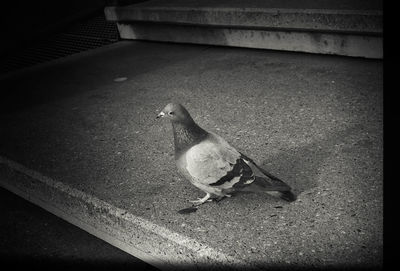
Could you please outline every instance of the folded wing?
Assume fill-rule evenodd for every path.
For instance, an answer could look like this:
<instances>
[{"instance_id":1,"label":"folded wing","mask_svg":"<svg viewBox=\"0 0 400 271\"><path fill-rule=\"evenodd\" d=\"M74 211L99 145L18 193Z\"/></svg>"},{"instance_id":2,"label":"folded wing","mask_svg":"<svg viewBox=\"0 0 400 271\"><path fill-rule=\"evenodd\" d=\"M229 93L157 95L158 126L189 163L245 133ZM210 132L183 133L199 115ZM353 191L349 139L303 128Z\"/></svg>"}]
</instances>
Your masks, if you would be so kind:
<instances>
[{"instance_id":1,"label":"folded wing","mask_svg":"<svg viewBox=\"0 0 400 271\"><path fill-rule=\"evenodd\" d=\"M256 164L251 159L239 152L218 135L211 133L209 138L192 147L186 154L186 169L193 181L205 185L224 190L246 190L255 192L268 191L289 191L291 188L281 180L261 168Z\"/></svg>"}]
</instances>

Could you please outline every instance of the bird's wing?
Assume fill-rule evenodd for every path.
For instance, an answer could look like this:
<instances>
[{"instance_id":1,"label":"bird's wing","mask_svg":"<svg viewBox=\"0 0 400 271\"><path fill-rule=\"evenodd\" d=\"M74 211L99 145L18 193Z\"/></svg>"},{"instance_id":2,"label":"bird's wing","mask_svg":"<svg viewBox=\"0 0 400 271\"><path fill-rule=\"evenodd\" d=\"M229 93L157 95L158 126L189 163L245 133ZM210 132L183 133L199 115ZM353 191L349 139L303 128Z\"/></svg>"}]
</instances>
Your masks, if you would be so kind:
<instances>
[{"instance_id":1,"label":"bird's wing","mask_svg":"<svg viewBox=\"0 0 400 271\"><path fill-rule=\"evenodd\" d=\"M193 181L206 185L212 186L216 188L227 189L232 188L233 186L241 181L243 182L251 178L253 174L251 170L241 158L241 154L236 149L231 146L223 139L217 135L211 133L208 138L189 149L186 154L185 165L187 173L188 173Z\"/></svg>"},{"instance_id":2,"label":"bird's wing","mask_svg":"<svg viewBox=\"0 0 400 271\"><path fill-rule=\"evenodd\" d=\"M195 145L186 152L185 157L185 169L192 181L217 188L229 190L242 190L246 188L267 191L283 191L290 190L289 186L279 179L266 171L260 167L252 160L238 151L227 143L223 138L215 134L210 134L209 138Z\"/></svg>"},{"instance_id":3,"label":"bird's wing","mask_svg":"<svg viewBox=\"0 0 400 271\"><path fill-rule=\"evenodd\" d=\"M255 181L251 184L257 187L257 189L260 189L266 191L289 191L292 189L287 184L280 179L259 166L251 159L242 153L240 153L241 155L241 159L245 161L253 171L255 177Z\"/></svg>"}]
</instances>

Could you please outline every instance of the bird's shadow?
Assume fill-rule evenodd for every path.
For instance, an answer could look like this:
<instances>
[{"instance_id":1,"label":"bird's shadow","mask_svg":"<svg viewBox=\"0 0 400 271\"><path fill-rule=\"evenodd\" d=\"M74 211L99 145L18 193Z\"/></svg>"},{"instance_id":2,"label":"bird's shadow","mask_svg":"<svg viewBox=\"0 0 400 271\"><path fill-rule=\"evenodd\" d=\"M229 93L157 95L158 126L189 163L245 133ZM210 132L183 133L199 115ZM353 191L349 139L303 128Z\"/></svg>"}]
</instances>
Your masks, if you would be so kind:
<instances>
[{"instance_id":1,"label":"bird's shadow","mask_svg":"<svg viewBox=\"0 0 400 271\"><path fill-rule=\"evenodd\" d=\"M332 154L337 144L342 142L350 135L360 131L360 127L356 125L341 131L338 131L323 138L312 142L306 145L296 148L285 149L263 161L259 165L281 179L286 183L291 186L293 191L297 196L306 191L318 186L319 184L318 176L324 163Z\"/></svg>"}]
</instances>

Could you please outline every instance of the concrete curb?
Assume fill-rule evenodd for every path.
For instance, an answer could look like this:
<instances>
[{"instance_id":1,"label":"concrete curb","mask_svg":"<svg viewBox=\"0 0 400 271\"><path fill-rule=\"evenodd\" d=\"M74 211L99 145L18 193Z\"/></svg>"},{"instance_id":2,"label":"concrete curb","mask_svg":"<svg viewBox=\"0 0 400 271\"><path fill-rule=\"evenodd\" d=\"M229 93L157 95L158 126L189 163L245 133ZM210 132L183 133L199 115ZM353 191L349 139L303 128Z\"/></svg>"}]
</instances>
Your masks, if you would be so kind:
<instances>
[{"instance_id":1,"label":"concrete curb","mask_svg":"<svg viewBox=\"0 0 400 271\"><path fill-rule=\"evenodd\" d=\"M245 266L245 263L187 237L155 224L147 220L127 212L100 199L45 176L7 158L0 156L0 186L14 193L79 227L93 235L130 254L162 270L190 269L199 270L207 269L218 270Z\"/></svg>"},{"instance_id":2,"label":"concrete curb","mask_svg":"<svg viewBox=\"0 0 400 271\"><path fill-rule=\"evenodd\" d=\"M382 35L382 12L373 10L335 10L313 9L243 8L222 8L198 7L194 8L176 7L142 7L134 5L120 7L105 7L105 13L107 20L119 22L147 22L192 25L214 27L225 27L247 29L276 29L283 30L316 31L323 32L330 31L340 33L364 33Z\"/></svg>"},{"instance_id":3,"label":"concrete curb","mask_svg":"<svg viewBox=\"0 0 400 271\"><path fill-rule=\"evenodd\" d=\"M291 51L324 54L341 55L357 57L364 57L378 59L383 58L383 46L381 37L356 35L307 32L279 31L212 28L193 26L158 24L137 23L133 24L118 23L118 28L122 39L128 39L158 41L226 46Z\"/></svg>"}]
</instances>

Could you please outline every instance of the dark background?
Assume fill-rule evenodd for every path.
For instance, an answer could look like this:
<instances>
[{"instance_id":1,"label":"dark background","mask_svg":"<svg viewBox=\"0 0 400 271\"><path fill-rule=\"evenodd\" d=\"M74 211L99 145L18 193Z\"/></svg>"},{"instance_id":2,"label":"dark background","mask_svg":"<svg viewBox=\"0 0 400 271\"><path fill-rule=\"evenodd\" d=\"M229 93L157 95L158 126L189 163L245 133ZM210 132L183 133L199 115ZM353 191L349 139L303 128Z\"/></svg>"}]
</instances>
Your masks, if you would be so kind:
<instances>
[{"instance_id":1,"label":"dark background","mask_svg":"<svg viewBox=\"0 0 400 271\"><path fill-rule=\"evenodd\" d=\"M15 50L28 45L36 40L40 39L50 34L61 31L72 23L87 18L93 14L104 9L105 5L123 5L138 2L142 2L145 0L87 0L83 1L79 0L60 0L56 1L52 0L24 1L2 1L1 7L2 13L0 17L0 30L2 34L2 41L0 44L0 53L4 54L11 50Z\"/></svg>"}]
</instances>

